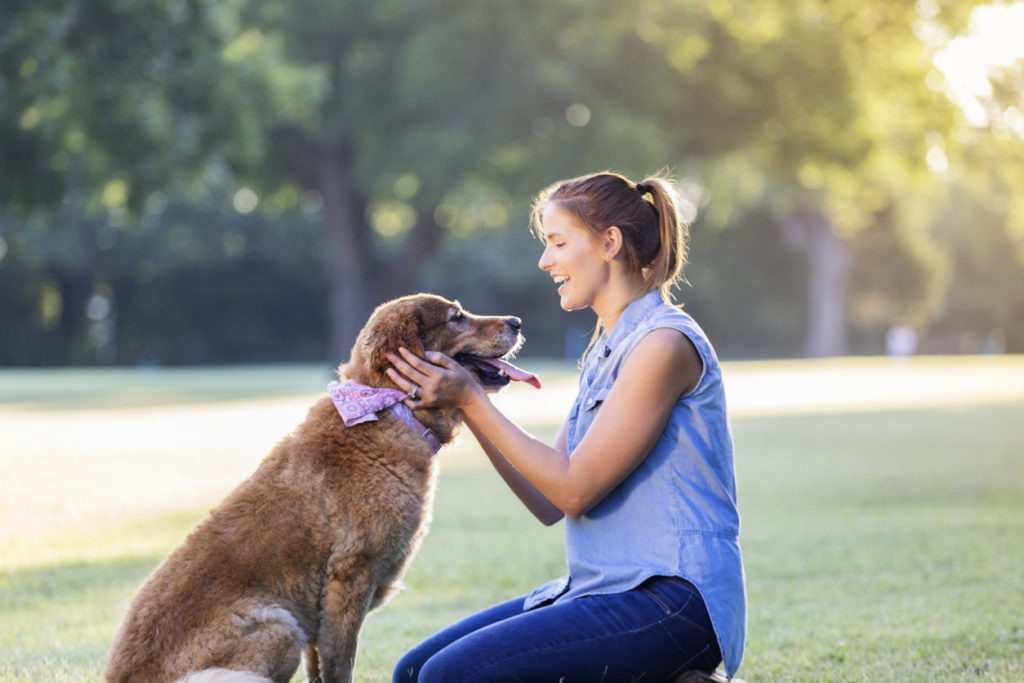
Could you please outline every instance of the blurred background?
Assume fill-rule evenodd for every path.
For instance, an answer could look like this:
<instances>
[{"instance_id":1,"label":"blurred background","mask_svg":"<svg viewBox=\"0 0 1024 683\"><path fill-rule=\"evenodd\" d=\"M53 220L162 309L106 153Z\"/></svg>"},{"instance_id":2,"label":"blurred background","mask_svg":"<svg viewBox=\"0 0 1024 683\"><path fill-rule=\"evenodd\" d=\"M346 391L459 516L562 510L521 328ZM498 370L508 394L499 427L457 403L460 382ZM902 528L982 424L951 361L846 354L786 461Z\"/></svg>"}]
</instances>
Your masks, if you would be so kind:
<instances>
[{"instance_id":1,"label":"blurred background","mask_svg":"<svg viewBox=\"0 0 1024 683\"><path fill-rule=\"evenodd\" d=\"M966 0L670 0L623 2L603 0L216 0L6 0L0 8L0 366L154 365L341 360L374 305L394 296L427 289L457 299L473 311L523 316L529 355L572 358L585 346L593 316L561 313L550 278L535 267L542 248L525 225L532 196L549 182L607 168L638 179L659 170L674 177L692 226L691 265L677 298L703 323L724 358L814 357L850 354L1024 352L1024 3L985 4Z\"/></svg>"}]
</instances>

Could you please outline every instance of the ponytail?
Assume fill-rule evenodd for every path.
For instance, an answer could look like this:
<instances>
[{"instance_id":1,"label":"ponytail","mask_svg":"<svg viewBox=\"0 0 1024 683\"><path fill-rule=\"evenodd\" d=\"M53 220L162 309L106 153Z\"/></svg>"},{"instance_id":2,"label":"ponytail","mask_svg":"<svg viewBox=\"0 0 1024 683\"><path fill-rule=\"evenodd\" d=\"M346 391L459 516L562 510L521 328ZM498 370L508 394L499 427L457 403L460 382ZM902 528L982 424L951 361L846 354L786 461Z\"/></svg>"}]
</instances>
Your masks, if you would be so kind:
<instances>
[{"instance_id":1,"label":"ponytail","mask_svg":"<svg viewBox=\"0 0 1024 683\"><path fill-rule=\"evenodd\" d=\"M684 222L678 211L676 193L668 180L660 177L651 177L637 184L636 188L645 202L648 194L657 218L658 242L660 247L653 261L645 270L645 282L649 291L658 289L663 299L672 302L672 289L685 280L683 270L687 262L687 240L690 226Z\"/></svg>"}]
</instances>

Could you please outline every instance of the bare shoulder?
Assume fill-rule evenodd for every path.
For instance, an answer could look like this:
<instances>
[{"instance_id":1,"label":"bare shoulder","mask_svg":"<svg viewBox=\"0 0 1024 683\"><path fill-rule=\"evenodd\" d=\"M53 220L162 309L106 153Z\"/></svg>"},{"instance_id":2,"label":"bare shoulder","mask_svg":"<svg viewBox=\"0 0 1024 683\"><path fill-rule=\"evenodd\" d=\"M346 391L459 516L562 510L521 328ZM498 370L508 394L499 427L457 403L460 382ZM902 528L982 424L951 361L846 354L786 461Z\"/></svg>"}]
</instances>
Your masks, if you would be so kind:
<instances>
[{"instance_id":1,"label":"bare shoulder","mask_svg":"<svg viewBox=\"0 0 1024 683\"><path fill-rule=\"evenodd\" d=\"M624 363L623 371L643 381L661 383L670 382L674 390L678 389L678 395L691 391L697 384L703 372L703 363L697 349L689 338L679 330L665 327L655 329L645 335L632 350Z\"/></svg>"}]
</instances>

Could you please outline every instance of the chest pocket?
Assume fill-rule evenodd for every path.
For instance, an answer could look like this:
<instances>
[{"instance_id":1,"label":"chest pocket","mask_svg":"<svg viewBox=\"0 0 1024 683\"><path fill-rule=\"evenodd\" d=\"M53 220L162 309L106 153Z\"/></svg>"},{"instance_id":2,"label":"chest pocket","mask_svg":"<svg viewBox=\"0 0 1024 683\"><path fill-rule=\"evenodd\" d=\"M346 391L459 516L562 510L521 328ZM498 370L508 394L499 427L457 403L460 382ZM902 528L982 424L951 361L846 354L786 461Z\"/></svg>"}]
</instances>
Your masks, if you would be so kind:
<instances>
[{"instance_id":1,"label":"chest pocket","mask_svg":"<svg viewBox=\"0 0 1024 683\"><path fill-rule=\"evenodd\" d=\"M582 408L584 412L593 412L602 405L611 389L611 386L605 386L589 394L582 404Z\"/></svg>"}]
</instances>

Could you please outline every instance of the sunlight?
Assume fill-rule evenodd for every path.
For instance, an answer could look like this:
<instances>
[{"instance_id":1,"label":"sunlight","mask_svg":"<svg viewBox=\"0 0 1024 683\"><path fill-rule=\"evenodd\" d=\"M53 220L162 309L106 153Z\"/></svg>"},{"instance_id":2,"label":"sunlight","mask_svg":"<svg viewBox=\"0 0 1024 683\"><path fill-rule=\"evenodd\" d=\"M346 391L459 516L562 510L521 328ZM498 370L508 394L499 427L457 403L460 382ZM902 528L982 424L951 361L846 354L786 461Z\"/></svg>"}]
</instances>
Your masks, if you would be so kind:
<instances>
[{"instance_id":1,"label":"sunlight","mask_svg":"<svg viewBox=\"0 0 1024 683\"><path fill-rule=\"evenodd\" d=\"M98 409L0 409L5 475L0 481L0 541L9 533L27 535L68 522L203 508L216 502L253 471L272 446L299 423L317 395L244 401ZM1024 356L926 357L908 359L840 358L817 361L757 361L727 362L722 365L732 419L787 415L814 415L965 406L1024 401ZM532 368L543 378L544 390L518 385L492 397L496 405L538 437L551 440L570 409L576 390L577 372L564 364L536 362ZM445 470L481 467L487 463L467 431L442 456Z\"/></svg>"},{"instance_id":2,"label":"sunlight","mask_svg":"<svg viewBox=\"0 0 1024 683\"><path fill-rule=\"evenodd\" d=\"M963 407L1024 400L1024 356L924 356L913 358L838 358L815 361L772 361L727 363L723 365L730 415L734 418L798 415L841 414Z\"/></svg>"},{"instance_id":3,"label":"sunlight","mask_svg":"<svg viewBox=\"0 0 1024 683\"><path fill-rule=\"evenodd\" d=\"M991 112L985 106L985 100L994 94L989 74L992 68L1005 68L1024 58L1024 1L1008 4L981 5L971 12L968 33L945 41L945 46L937 51L934 62L945 78L947 94L963 111L969 125L982 128L993 123ZM1024 137L1024 115L1014 106L1003 113L1004 124L1020 137ZM1022 84L1018 83L1018 92Z\"/></svg>"}]
</instances>

